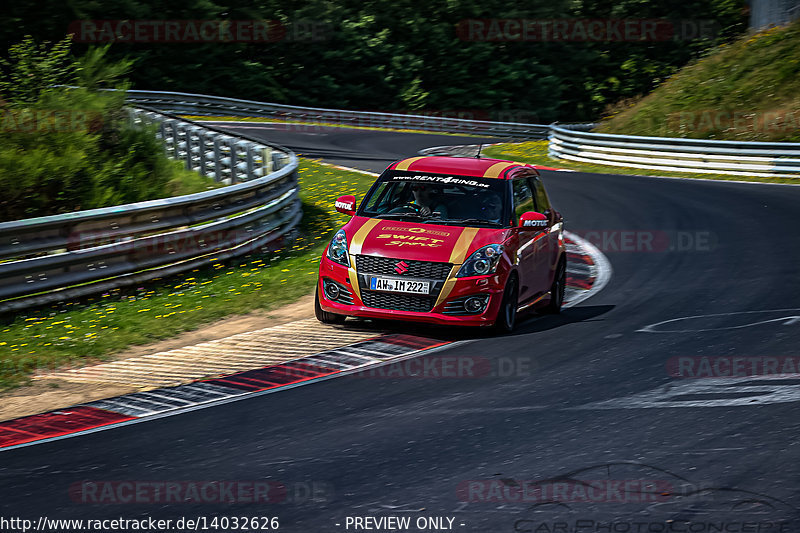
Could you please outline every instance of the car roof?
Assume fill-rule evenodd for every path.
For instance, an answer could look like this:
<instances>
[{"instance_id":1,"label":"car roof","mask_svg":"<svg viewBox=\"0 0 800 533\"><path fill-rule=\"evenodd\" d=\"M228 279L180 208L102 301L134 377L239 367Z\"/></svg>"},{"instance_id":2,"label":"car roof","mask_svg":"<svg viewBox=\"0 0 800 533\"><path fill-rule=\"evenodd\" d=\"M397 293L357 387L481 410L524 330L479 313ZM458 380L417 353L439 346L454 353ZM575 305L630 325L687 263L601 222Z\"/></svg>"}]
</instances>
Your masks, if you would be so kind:
<instances>
[{"instance_id":1,"label":"car roof","mask_svg":"<svg viewBox=\"0 0 800 533\"><path fill-rule=\"evenodd\" d=\"M404 170L416 172L426 172L442 174L450 174L463 176L508 179L513 178L517 173L514 169L527 169L537 176L539 172L531 165L511 161L488 158L458 157L447 156L422 156L413 157L397 161L387 168L394 170Z\"/></svg>"}]
</instances>

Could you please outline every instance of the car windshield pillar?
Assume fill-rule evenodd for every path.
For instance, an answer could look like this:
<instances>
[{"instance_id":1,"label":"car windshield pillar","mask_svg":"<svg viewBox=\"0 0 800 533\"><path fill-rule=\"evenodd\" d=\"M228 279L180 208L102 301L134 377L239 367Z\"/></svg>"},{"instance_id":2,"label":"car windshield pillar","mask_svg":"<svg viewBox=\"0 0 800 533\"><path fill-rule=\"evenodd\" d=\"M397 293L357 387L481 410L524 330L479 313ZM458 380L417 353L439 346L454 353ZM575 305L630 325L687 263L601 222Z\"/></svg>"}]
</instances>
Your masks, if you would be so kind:
<instances>
[{"instance_id":1,"label":"car windshield pillar","mask_svg":"<svg viewBox=\"0 0 800 533\"><path fill-rule=\"evenodd\" d=\"M509 218L509 196L506 189L506 181L501 179L390 170L384 173L376 182L367 194L359 209L358 216L382 218L401 218L405 215L416 220L423 220L428 223L457 224L463 222L503 225L505 220Z\"/></svg>"}]
</instances>

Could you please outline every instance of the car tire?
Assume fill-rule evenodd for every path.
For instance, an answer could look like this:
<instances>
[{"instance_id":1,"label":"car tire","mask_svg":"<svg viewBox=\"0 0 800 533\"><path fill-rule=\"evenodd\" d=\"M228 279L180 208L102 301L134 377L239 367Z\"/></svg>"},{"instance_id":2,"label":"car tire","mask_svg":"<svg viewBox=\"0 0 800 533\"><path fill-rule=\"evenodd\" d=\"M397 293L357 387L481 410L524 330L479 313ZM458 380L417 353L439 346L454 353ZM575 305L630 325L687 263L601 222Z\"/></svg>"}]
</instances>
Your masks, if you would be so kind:
<instances>
[{"instance_id":1,"label":"car tire","mask_svg":"<svg viewBox=\"0 0 800 533\"><path fill-rule=\"evenodd\" d=\"M346 318L345 316L325 311L321 308L318 291L318 286L315 292L315 315L318 321L325 324L338 325L344 324Z\"/></svg>"},{"instance_id":2,"label":"car tire","mask_svg":"<svg viewBox=\"0 0 800 533\"><path fill-rule=\"evenodd\" d=\"M559 262L554 280L550 290L551 297L549 303L541 311L548 314L559 314L561 311L563 303L566 284L566 258L562 257Z\"/></svg>"},{"instance_id":3,"label":"car tire","mask_svg":"<svg viewBox=\"0 0 800 533\"><path fill-rule=\"evenodd\" d=\"M494 326L495 331L500 334L507 334L512 332L516 324L518 301L518 285L516 275L511 275L506 283L500 308L499 307Z\"/></svg>"}]
</instances>

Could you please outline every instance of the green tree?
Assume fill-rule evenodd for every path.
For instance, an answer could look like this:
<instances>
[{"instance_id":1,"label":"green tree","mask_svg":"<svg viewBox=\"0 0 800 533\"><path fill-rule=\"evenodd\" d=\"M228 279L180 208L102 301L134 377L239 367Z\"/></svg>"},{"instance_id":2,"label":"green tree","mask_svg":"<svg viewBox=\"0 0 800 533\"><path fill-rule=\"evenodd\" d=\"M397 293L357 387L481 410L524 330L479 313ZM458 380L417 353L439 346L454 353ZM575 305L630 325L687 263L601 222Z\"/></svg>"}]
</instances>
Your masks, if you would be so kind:
<instances>
[{"instance_id":1,"label":"green tree","mask_svg":"<svg viewBox=\"0 0 800 533\"><path fill-rule=\"evenodd\" d=\"M29 104L38 100L45 93L53 91L54 86L71 82L75 78L76 64L70 54L71 38L67 37L51 46L46 42L38 45L29 34L23 41L10 47L8 51L8 58L0 58L0 69L3 73L0 77L0 96L11 104Z\"/></svg>"},{"instance_id":2,"label":"green tree","mask_svg":"<svg viewBox=\"0 0 800 533\"><path fill-rule=\"evenodd\" d=\"M305 105L359 109L438 109L530 110L543 120L595 120L609 104L649 92L684 65L746 30L745 0L565 0L510 3L505 0L449 0L424 5L411 0L340 0L254 0L181 0L164 4L149 0L74 0L68 3L43 0L35 4L16 2L0 13L0 39L10 44L28 32L37 39L59 40L68 30L70 21L89 19L194 20L202 19L231 20L266 19L279 21L289 29L286 39L271 43L213 42L204 43L112 44L107 56L116 60L129 56L137 61L129 76L135 88L193 92ZM463 20L492 18L543 19L566 18L658 18L674 20L713 20L719 33L708 37L647 42L491 42L466 39L456 31ZM321 39L295 32L305 20L327 29ZM84 50L87 44L78 44L76 50Z\"/></svg>"},{"instance_id":3,"label":"green tree","mask_svg":"<svg viewBox=\"0 0 800 533\"><path fill-rule=\"evenodd\" d=\"M127 83L122 77L132 64L130 60L114 61L107 59L108 48L93 49L80 58L70 55L70 39L53 44L39 43L27 36L23 41L10 47L7 57L0 60L4 72L0 81L0 93L5 100L0 128L0 220L12 220L132 202L179 194L174 185L187 177L180 163L167 159L153 129L133 127L124 108L125 90L99 91L100 86L124 89ZM194 188L205 180L195 176Z\"/></svg>"}]
</instances>

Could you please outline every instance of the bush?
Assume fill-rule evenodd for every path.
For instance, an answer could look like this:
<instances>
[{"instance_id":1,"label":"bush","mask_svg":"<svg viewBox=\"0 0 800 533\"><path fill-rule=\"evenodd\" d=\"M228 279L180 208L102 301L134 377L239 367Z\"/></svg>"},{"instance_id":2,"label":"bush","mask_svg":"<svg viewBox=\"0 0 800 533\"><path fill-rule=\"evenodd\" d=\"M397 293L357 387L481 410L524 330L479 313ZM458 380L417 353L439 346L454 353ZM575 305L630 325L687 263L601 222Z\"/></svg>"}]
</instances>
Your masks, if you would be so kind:
<instances>
[{"instance_id":1,"label":"bush","mask_svg":"<svg viewBox=\"0 0 800 533\"><path fill-rule=\"evenodd\" d=\"M0 96L4 99L0 124L0 190L5 191L0 201L0 220L13 220L140 201L202 190L214 185L212 181L183 170L181 164L166 158L162 145L151 128L133 127L124 108L126 83L120 79L132 65L130 61L109 62L103 57L107 48L92 49L81 58L68 57L69 38L52 46L38 45L29 38L9 50L9 59L1 61ZM106 87L118 89L114 92L99 90Z\"/></svg>"}]
</instances>

